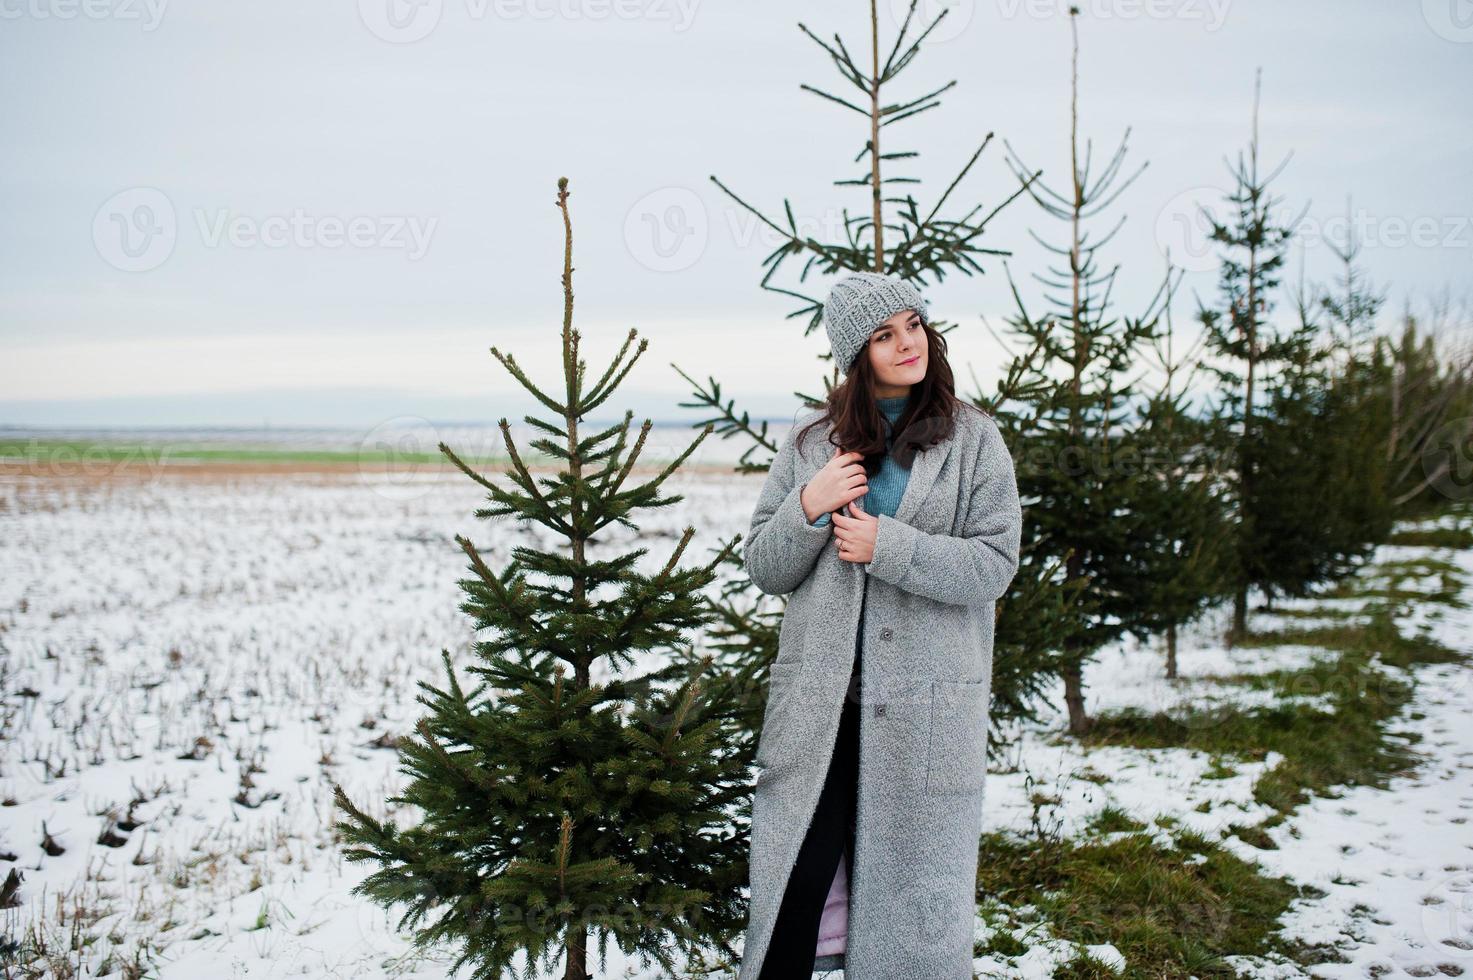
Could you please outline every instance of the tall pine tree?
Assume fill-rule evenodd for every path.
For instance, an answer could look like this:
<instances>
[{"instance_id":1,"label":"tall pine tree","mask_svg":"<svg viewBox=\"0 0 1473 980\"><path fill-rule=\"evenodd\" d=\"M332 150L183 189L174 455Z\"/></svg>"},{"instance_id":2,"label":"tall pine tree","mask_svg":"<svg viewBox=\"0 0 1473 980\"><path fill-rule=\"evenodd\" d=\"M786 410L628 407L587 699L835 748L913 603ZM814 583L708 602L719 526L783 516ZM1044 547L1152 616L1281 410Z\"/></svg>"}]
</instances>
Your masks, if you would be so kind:
<instances>
[{"instance_id":1,"label":"tall pine tree","mask_svg":"<svg viewBox=\"0 0 1473 980\"><path fill-rule=\"evenodd\" d=\"M1141 437L1130 428L1137 410L1132 377L1142 344L1156 337L1163 296L1169 295L1170 274L1140 316L1115 317L1109 299L1119 267L1100 269L1097 255L1119 229L1119 223L1097 239L1085 227L1141 173L1139 169L1118 184L1130 130L1103 169L1092 175L1089 144L1080 145L1077 7L1071 7L1070 184L1060 192L1041 184L1028 192L1047 214L1069 226L1067 243L1044 246L1067 263L1036 278L1044 285L1049 311L1040 318L1030 315L1014 284L1013 293L1019 312L1007 321L1038 355L1029 359L1011 403L1000 403L998 417L1021 461L1017 469L1020 495L1034 504L1025 509L1023 536L1030 562L1037 566L1056 560L1062 583L1076 586L1076 598L1052 639L1072 734L1084 734L1092 724L1085 708L1083 666L1096 650L1121 635L1129 618L1138 613L1137 596L1127 587L1143 575L1139 542L1146 531L1144 519L1159 508L1154 497L1180 492L1132 463L1142 451ZM1028 171L1009 146L1020 182Z\"/></svg>"},{"instance_id":2,"label":"tall pine tree","mask_svg":"<svg viewBox=\"0 0 1473 980\"><path fill-rule=\"evenodd\" d=\"M490 349L509 373L557 418L555 423L526 415L525 422L547 434L529 445L562 462L555 476L535 478L522 461L504 417L499 423L512 464L509 488L477 474L442 442L441 451L490 495L478 518L511 517L540 524L563 542L558 548L513 547L507 568L494 572L469 538L455 537L470 562L462 609L474 620L478 663L465 669L482 680L468 691L444 651L445 686L422 683L418 701L429 710L398 746L408 785L388 802L415 807L422 819L407 828L368 815L335 786L347 859L380 864L354 891L385 905L407 905L400 925L417 926L415 944L449 943L460 948L454 969L470 962L476 978L500 978L523 952L530 970L553 969L561 956L565 980L587 980L595 938L602 957L610 940L673 973L677 949L691 955L715 945L727 953L745 921L747 830L734 818L747 807L747 760L734 747L737 734L706 702L702 678L712 662L693 657L682 632L704 627L710 618L703 592L739 536L706 566L677 567L695 528L687 527L667 559L649 574L636 567L646 548L620 552L598 538L613 523L636 531L635 510L673 505L683 497L660 495L660 487L710 430L647 482L627 482L652 423L647 419L626 456L632 412L608 429L580 434L583 416L605 404L648 344L625 362L635 331L591 388L573 322L572 233L565 177L556 196L564 227L561 391L543 392L510 354Z\"/></svg>"},{"instance_id":3,"label":"tall pine tree","mask_svg":"<svg viewBox=\"0 0 1473 980\"><path fill-rule=\"evenodd\" d=\"M1328 333L1315 305L1302 292L1296 303L1300 319L1297 328L1282 335L1280 362L1261 376L1261 403L1255 416L1251 439L1244 443L1239 457L1252 477L1252 494L1243 499L1242 515L1254 536L1250 546L1258 568L1252 584L1261 589L1270 608L1276 595L1306 596L1314 585L1342 577L1372 542L1368 530L1359 526L1358 510L1383 498L1379 446L1365 438L1363 408L1348 397L1350 390L1336 374Z\"/></svg>"},{"instance_id":4,"label":"tall pine tree","mask_svg":"<svg viewBox=\"0 0 1473 980\"><path fill-rule=\"evenodd\" d=\"M1346 197L1346 240L1343 247L1328 243L1343 267L1332 287L1319 290L1316 298L1325 318L1329 359L1329 406L1335 420L1335 433L1344 451L1334 459L1327 479L1339 496L1342 536L1334 548L1360 556L1389 537L1395 513L1391 483L1392 462L1385 450L1391 439L1390 424L1383 409L1388 379L1376 363L1376 319L1385 298L1369 281L1357 262L1362 246L1355 236L1352 204Z\"/></svg>"},{"instance_id":5,"label":"tall pine tree","mask_svg":"<svg viewBox=\"0 0 1473 980\"><path fill-rule=\"evenodd\" d=\"M944 11L912 37L918 0L911 0L898 33L888 47L881 39L878 0L869 0L867 44L854 50L837 35L825 41L800 23L799 28L821 48L848 88L837 93L805 84L801 87L854 118L865 139L853 159L861 168L834 181L834 185L861 192L864 205L853 214L843 208L842 239L824 242L800 231L791 202L783 200L784 217L776 221L745 200L714 175L710 179L735 202L782 239L765 260L761 287L799 301L787 319L802 319L804 338L821 328L823 304L832 279L857 270L898 275L922 288L951 274L984 274L983 259L1011 253L981 245L990 219L1026 191L1029 182L994 206L956 204L960 185L993 140L988 132L958 173L928 207L918 203L914 189L920 179L900 171L900 163L920 156L917 151L896 149L888 142L890 128L934 109L956 81L892 97L904 71L916 64L922 43L951 11ZM1045 655L1063 617L1064 598L1048 573L1024 567L1015 579L995 636L994 717L1033 716L1049 683ZM713 608L719 624L711 632L713 645L721 649L732 678L719 695L730 713L754 731L760 723L764 705L747 696L775 655L784 601L754 596L737 555L730 562L734 575ZM715 376L705 386L674 367L695 388L694 399L681 405L711 411L712 417L695 425L715 426L722 438L739 438L748 444L736 468L739 473L765 472L780 441L727 397ZM822 379L825 395L839 382L839 370L834 365ZM777 279L779 270L791 270L790 259L801 264L794 281ZM806 408L820 405L825 397L794 392ZM816 292L804 284L812 271L822 275ZM939 320L932 324L944 337L957 327ZM972 401L991 412L991 403L979 393ZM825 350L818 360L832 361Z\"/></svg>"},{"instance_id":6,"label":"tall pine tree","mask_svg":"<svg viewBox=\"0 0 1473 980\"><path fill-rule=\"evenodd\" d=\"M1131 597L1124 625L1139 641L1159 633L1165 638L1165 677L1177 678L1178 631L1223 596L1228 580L1231 513L1216 455L1210 451L1212 430L1222 419L1202 415L1188 400L1193 375L1201 367L1197 359L1202 336L1182 355L1174 351L1175 330L1168 299L1163 334L1151 342L1154 359L1164 376L1161 386L1142 403L1135 431L1145 478L1155 484L1154 491L1141 494L1137 505L1146 512L1136 526L1134 574L1121 584Z\"/></svg>"},{"instance_id":7,"label":"tall pine tree","mask_svg":"<svg viewBox=\"0 0 1473 980\"><path fill-rule=\"evenodd\" d=\"M1209 238L1221 244L1219 280L1223 310L1199 305L1198 315L1209 339L1209 348L1221 363L1206 362L1205 366L1219 381L1225 415L1233 428L1220 430L1225 437L1220 449L1232 461L1235 516L1235 548L1232 637L1241 637L1246 629L1248 590L1262 585L1272 573L1266 547L1272 543L1255 523L1256 514L1272 509L1272 493L1257 484L1256 467L1265 462L1255 393L1265 369L1304 350L1300 339L1281 337L1267 318L1296 219L1281 225L1273 210L1281 201L1269 192L1269 184L1288 162L1266 176L1258 171L1258 121L1261 69L1255 79L1252 130L1246 162L1241 154L1231 170L1235 188L1226 196L1233 209L1225 223L1202 211L1211 228Z\"/></svg>"}]
</instances>

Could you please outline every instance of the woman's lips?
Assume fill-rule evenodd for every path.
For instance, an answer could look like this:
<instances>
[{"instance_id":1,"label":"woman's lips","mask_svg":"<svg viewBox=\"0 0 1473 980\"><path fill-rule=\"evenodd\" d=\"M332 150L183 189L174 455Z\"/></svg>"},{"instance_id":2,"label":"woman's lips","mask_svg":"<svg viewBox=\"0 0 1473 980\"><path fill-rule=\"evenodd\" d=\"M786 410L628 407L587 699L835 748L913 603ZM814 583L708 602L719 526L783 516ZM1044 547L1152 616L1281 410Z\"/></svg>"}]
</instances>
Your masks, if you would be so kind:
<instances>
[{"instance_id":1,"label":"woman's lips","mask_svg":"<svg viewBox=\"0 0 1473 980\"><path fill-rule=\"evenodd\" d=\"M910 359L905 361L900 362L902 366L907 365L913 363L917 361L920 355L916 355Z\"/></svg>"}]
</instances>

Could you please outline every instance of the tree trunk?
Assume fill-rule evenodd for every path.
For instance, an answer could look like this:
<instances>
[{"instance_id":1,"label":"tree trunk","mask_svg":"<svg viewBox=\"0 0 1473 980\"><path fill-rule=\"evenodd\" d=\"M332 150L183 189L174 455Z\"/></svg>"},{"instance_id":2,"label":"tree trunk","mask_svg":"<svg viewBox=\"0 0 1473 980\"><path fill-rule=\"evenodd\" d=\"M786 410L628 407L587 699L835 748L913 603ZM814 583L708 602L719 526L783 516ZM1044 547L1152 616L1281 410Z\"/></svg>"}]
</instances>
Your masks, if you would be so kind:
<instances>
[{"instance_id":1,"label":"tree trunk","mask_svg":"<svg viewBox=\"0 0 1473 980\"><path fill-rule=\"evenodd\" d=\"M1167 625L1166 634L1166 678L1175 680L1178 676L1177 653L1177 628L1175 622Z\"/></svg>"},{"instance_id":2,"label":"tree trunk","mask_svg":"<svg viewBox=\"0 0 1473 980\"><path fill-rule=\"evenodd\" d=\"M587 927L570 926L567 933L566 948L566 967L563 980L593 980L592 975L587 972Z\"/></svg>"},{"instance_id":3,"label":"tree trunk","mask_svg":"<svg viewBox=\"0 0 1473 980\"><path fill-rule=\"evenodd\" d=\"M1228 639L1230 647L1246 635L1247 595L1247 585L1239 585L1234 597L1233 620Z\"/></svg>"},{"instance_id":4,"label":"tree trunk","mask_svg":"<svg viewBox=\"0 0 1473 980\"><path fill-rule=\"evenodd\" d=\"M1069 733L1076 736L1086 734L1094 724L1086 713L1083 693L1082 674L1080 663L1076 661L1065 666L1061 672L1065 685L1065 697L1069 719Z\"/></svg>"}]
</instances>

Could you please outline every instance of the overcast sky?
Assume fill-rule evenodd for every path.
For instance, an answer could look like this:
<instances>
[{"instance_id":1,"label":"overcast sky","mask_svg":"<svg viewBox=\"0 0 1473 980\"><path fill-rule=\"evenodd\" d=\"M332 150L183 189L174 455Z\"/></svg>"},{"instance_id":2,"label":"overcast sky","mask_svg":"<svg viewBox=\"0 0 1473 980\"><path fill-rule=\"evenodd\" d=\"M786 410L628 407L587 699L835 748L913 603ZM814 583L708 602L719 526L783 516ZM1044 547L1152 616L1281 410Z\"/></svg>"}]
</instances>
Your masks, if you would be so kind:
<instances>
[{"instance_id":1,"label":"overcast sky","mask_svg":"<svg viewBox=\"0 0 1473 980\"><path fill-rule=\"evenodd\" d=\"M866 192L831 181L857 175L867 120L798 87L805 83L851 97L831 61L797 23L868 55L868 4L854 0L325 0L0 0L0 214L0 423L367 423L398 414L494 419L533 407L488 349L508 350L543 385L560 388L562 223L554 207L556 178L571 179L578 325L593 378L634 326L650 345L612 404L658 418L687 419L690 388L671 365L701 380L714 374L740 409L790 417L795 389L818 394L826 339L784 318L796 304L758 286L773 240L708 178L712 175L776 219L786 198L814 236L833 240L843 208L862 213ZM1125 173L1150 165L1095 224L1098 235L1128 217L1100 258L1122 268L1114 296L1125 314L1145 304L1162 279L1165 246L1189 268L1173 313L1186 331L1198 301L1215 298L1216 275L1188 221L1196 203L1217 205L1250 132L1255 68L1263 67L1262 165L1266 172L1293 155L1274 185L1285 217L1309 210L1285 280L1331 281L1349 195L1368 273L1388 294L1388 318L1445 290L1467 291L1473 266L1473 23L1460 0L1263 0L1081 3L1081 124L1099 173L1130 126ZM939 108L885 129L885 150L920 152L891 171L917 176L923 212L991 130L994 141L954 194L951 215L996 206L1016 190L1003 139L1055 189L1068 185L1069 37L1065 3L959 2L889 92L898 101L955 80ZM926 290L934 315L957 323L951 354L964 393L993 384L1002 353L986 329L1014 309L1000 259L980 278L953 277ZM1060 242L1067 228L1023 197L994 218L981 244L1013 252L1007 267L1036 312L1049 255L1029 234ZM821 296L827 285L791 262L783 285ZM879 24L887 51L906 4L881 3Z\"/></svg>"}]
</instances>

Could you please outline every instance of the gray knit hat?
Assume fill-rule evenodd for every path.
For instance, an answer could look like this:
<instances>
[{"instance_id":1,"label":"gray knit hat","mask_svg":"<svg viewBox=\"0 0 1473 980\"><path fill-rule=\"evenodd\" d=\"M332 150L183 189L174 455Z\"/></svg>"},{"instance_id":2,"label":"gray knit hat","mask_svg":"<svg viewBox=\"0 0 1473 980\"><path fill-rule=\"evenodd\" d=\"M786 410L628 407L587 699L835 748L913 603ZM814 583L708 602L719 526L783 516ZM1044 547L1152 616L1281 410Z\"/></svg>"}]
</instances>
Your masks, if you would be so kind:
<instances>
[{"instance_id":1,"label":"gray knit hat","mask_svg":"<svg viewBox=\"0 0 1473 980\"><path fill-rule=\"evenodd\" d=\"M926 302L912 284L896 276L867 272L853 272L834 285L824 306L823 317L835 362L846 376L858 353L881 323L903 310L914 310L925 324L929 325L929 312Z\"/></svg>"}]
</instances>

